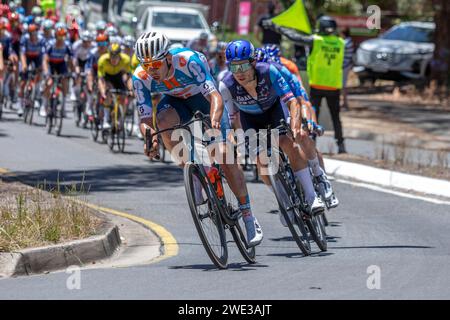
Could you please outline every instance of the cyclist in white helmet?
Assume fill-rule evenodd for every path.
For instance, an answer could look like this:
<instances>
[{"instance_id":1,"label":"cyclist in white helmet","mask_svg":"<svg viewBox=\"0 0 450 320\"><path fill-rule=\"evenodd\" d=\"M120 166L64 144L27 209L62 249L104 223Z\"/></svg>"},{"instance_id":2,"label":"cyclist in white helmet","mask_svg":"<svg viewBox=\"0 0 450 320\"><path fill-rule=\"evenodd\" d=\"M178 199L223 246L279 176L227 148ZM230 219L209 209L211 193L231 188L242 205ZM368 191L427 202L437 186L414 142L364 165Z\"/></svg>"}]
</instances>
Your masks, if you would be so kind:
<instances>
[{"instance_id":1,"label":"cyclist in white helmet","mask_svg":"<svg viewBox=\"0 0 450 320\"><path fill-rule=\"evenodd\" d=\"M222 129L222 139L225 139L229 125L227 117L222 117L224 109L222 99L207 66L197 52L187 48L168 49L170 44L168 39L164 34L157 32L148 32L141 35L136 42L136 55L140 62L140 66L135 71L133 75L133 84L141 121L141 131L144 136L146 126L150 126L154 133L153 118L159 129L170 128L180 123L187 123L197 111L210 115L212 128ZM239 206L242 213L246 228L248 246L255 246L262 242L263 236L262 230L252 211L243 173L238 163L221 165L233 191L239 202ZM171 141L171 132L166 132L162 137L166 147L170 152L178 142ZM144 146L144 152L151 158L157 154L158 146L158 140L155 135L152 142L152 150L146 150ZM152 105L151 93L161 93L164 95L156 107ZM225 154L226 145L222 140L218 153ZM201 192L201 185L199 180L195 187L196 190ZM196 194L196 201L200 200L201 195Z\"/></svg>"}]
</instances>

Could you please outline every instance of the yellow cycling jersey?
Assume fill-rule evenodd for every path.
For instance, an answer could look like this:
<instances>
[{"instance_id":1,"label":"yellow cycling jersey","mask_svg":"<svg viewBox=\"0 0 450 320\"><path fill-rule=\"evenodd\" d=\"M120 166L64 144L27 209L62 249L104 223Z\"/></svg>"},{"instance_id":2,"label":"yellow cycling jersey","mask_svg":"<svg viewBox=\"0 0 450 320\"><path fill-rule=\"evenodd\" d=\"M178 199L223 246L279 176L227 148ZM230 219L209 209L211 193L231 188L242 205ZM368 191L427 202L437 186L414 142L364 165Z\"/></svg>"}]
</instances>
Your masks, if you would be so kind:
<instances>
[{"instance_id":1,"label":"yellow cycling jersey","mask_svg":"<svg viewBox=\"0 0 450 320\"><path fill-rule=\"evenodd\" d=\"M139 61L136 56L136 54L134 53L131 59L131 66L132 72L133 74L135 70L139 65Z\"/></svg>"},{"instance_id":2,"label":"yellow cycling jersey","mask_svg":"<svg viewBox=\"0 0 450 320\"><path fill-rule=\"evenodd\" d=\"M120 62L116 65L112 65L110 61L110 55L111 54L107 53L102 55L99 59L98 64L98 77L103 78L108 75L113 76L123 73L131 73L130 57L124 53L120 53Z\"/></svg>"}]
</instances>

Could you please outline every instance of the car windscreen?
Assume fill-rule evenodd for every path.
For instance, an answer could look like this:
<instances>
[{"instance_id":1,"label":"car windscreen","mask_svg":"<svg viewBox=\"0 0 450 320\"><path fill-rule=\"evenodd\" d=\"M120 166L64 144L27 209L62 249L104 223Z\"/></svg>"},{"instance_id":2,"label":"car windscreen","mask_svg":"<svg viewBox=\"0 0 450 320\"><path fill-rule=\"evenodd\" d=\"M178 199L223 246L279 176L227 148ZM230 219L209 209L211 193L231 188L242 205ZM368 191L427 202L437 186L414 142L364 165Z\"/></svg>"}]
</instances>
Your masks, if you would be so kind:
<instances>
[{"instance_id":1,"label":"car windscreen","mask_svg":"<svg viewBox=\"0 0 450 320\"><path fill-rule=\"evenodd\" d=\"M157 27L175 28L192 29L201 29L205 27L202 24L199 16L194 14L179 13L165 12L153 12L152 26Z\"/></svg>"},{"instance_id":2,"label":"car windscreen","mask_svg":"<svg viewBox=\"0 0 450 320\"><path fill-rule=\"evenodd\" d=\"M429 29L411 26L395 26L382 35L381 38L391 40L399 40L417 42L433 42L433 30Z\"/></svg>"}]
</instances>

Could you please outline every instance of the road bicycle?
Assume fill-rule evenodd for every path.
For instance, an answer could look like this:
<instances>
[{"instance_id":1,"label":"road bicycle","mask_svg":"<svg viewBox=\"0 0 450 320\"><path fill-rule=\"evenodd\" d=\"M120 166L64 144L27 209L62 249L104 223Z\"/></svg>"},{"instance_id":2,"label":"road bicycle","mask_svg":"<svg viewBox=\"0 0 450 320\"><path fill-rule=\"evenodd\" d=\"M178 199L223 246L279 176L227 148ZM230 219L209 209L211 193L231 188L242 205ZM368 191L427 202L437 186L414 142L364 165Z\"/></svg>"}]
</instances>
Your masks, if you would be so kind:
<instances>
[{"instance_id":1,"label":"road bicycle","mask_svg":"<svg viewBox=\"0 0 450 320\"><path fill-rule=\"evenodd\" d=\"M225 230L229 230L241 254L246 261L251 264L256 262L256 252L254 247L249 247L246 239L245 227L237 198L231 190L227 180L219 164L215 162L208 167L195 159L199 159L196 150L196 140L191 131L190 125L200 120L204 128L210 128L209 117L198 111L191 121L166 129L156 131L153 135L159 135L164 132L180 129L186 130L190 137L188 147L190 153L189 159L184 166L184 181L187 198L194 224L207 254L216 267L224 270L228 265L228 247ZM147 151L152 149L152 136L148 128L145 136ZM214 142L197 139L197 143L205 147Z\"/></svg>"},{"instance_id":2,"label":"road bicycle","mask_svg":"<svg viewBox=\"0 0 450 320\"><path fill-rule=\"evenodd\" d=\"M52 74L51 77L53 81L50 93L49 108L46 118L47 133L51 134L53 127L55 127L57 136L60 136L62 129L64 114L63 105L62 101L63 97L62 92L63 92L61 79L68 76L64 75L58 74Z\"/></svg>"},{"instance_id":3,"label":"road bicycle","mask_svg":"<svg viewBox=\"0 0 450 320\"><path fill-rule=\"evenodd\" d=\"M272 146L268 151L269 159L269 178L273 188L280 210L293 237L298 246L304 255L311 255L311 247L310 240L313 239L322 252L327 250L327 242L325 228L323 218L323 212L311 215L309 206L306 201L302 187L298 182L290 165L287 157L281 148L274 149ZM288 133L293 136L291 129L286 123L285 120L281 120L281 125L275 129L282 133ZM270 156L275 152L278 158ZM307 129L306 125L303 121L303 127ZM268 130L269 140L271 130Z\"/></svg>"},{"instance_id":4,"label":"road bicycle","mask_svg":"<svg viewBox=\"0 0 450 320\"><path fill-rule=\"evenodd\" d=\"M80 91L80 95L78 100L74 105L74 118L76 126L79 127L81 122L83 122L84 129L85 127L86 129L88 122L88 120L85 112L87 101L88 93L89 95L87 88L87 75L85 72L81 72L78 77L81 77Z\"/></svg>"},{"instance_id":5,"label":"road bicycle","mask_svg":"<svg viewBox=\"0 0 450 320\"><path fill-rule=\"evenodd\" d=\"M109 89L108 91L112 94L114 103L113 108L111 112L111 128L107 134L104 129L104 133L108 135L107 139L110 150L114 151L116 144L119 151L123 153L125 148L126 135L125 124L126 106L121 105L120 97L128 94L128 91L119 89Z\"/></svg>"},{"instance_id":6,"label":"road bicycle","mask_svg":"<svg viewBox=\"0 0 450 320\"><path fill-rule=\"evenodd\" d=\"M36 98L37 98L36 91L38 88L37 82L36 84L37 75L35 67L33 63L32 63L27 66L26 75L26 80L23 99L24 103L24 115L23 113L24 122L30 125L32 125L33 118Z\"/></svg>"}]
</instances>

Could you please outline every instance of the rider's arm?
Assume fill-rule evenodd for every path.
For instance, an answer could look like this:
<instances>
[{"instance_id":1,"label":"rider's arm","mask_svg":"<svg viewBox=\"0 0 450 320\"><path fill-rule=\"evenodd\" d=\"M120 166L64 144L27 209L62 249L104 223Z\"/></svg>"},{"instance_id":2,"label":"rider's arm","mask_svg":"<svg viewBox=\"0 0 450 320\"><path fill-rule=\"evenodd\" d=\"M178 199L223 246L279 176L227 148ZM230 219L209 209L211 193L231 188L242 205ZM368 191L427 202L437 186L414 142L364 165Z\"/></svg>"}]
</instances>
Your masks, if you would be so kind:
<instances>
[{"instance_id":1,"label":"rider's arm","mask_svg":"<svg viewBox=\"0 0 450 320\"><path fill-rule=\"evenodd\" d=\"M136 105L138 109L138 113L140 118L140 128L141 134L145 137L147 127L150 128L150 132L153 134L155 130L154 126L155 122L153 118L153 109L152 102L151 93L149 89L144 82L137 76L133 75L132 79L136 100ZM152 146L155 150L158 145L158 141L157 136L153 136ZM150 150L146 150L146 143L144 146L144 151L147 155ZM153 156L149 155L151 157Z\"/></svg>"},{"instance_id":2,"label":"rider's arm","mask_svg":"<svg viewBox=\"0 0 450 320\"><path fill-rule=\"evenodd\" d=\"M291 117L291 127L294 132L295 139L298 139L301 132L301 109L298 103L287 82L280 73L274 65L270 65L270 77L271 83L280 98L281 102L285 103L289 108L290 113Z\"/></svg>"},{"instance_id":3,"label":"rider's arm","mask_svg":"<svg viewBox=\"0 0 450 320\"><path fill-rule=\"evenodd\" d=\"M27 69L26 56L25 57L26 51L26 47L24 42L21 42L20 47L19 53L20 55L20 61L22 65L22 70L25 71Z\"/></svg>"},{"instance_id":4,"label":"rider's arm","mask_svg":"<svg viewBox=\"0 0 450 320\"><path fill-rule=\"evenodd\" d=\"M241 127L239 119L239 110L235 105L233 101L232 96L228 88L224 82L220 81L219 84L219 90L222 96L224 107L227 109L230 123L231 123L231 127L236 130L237 129Z\"/></svg>"},{"instance_id":5,"label":"rider's arm","mask_svg":"<svg viewBox=\"0 0 450 320\"><path fill-rule=\"evenodd\" d=\"M104 79L105 75L106 75L104 67L104 62L105 60L101 57L98 62L98 69L97 73L98 81L98 87L101 95L104 99L106 96L106 83Z\"/></svg>"},{"instance_id":6,"label":"rider's arm","mask_svg":"<svg viewBox=\"0 0 450 320\"><path fill-rule=\"evenodd\" d=\"M48 75L49 73L49 58L47 52L45 55L44 53L43 60L43 64L42 62L43 69L43 73L44 75Z\"/></svg>"},{"instance_id":7,"label":"rider's arm","mask_svg":"<svg viewBox=\"0 0 450 320\"><path fill-rule=\"evenodd\" d=\"M198 87L199 85L200 90L204 97L210 101L210 109L211 123L212 127L217 129L221 127L220 126L221 119L223 112L223 108L222 97L218 92L216 88L214 80L209 71L208 72L209 68L199 59L194 56L189 59L187 68L190 73L192 78L196 80Z\"/></svg>"},{"instance_id":8,"label":"rider's arm","mask_svg":"<svg viewBox=\"0 0 450 320\"><path fill-rule=\"evenodd\" d=\"M293 29L279 26L275 24L269 19L263 21L265 27L269 28L285 36L296 44L299 45L308 46L312 46L314 41L314 37L311 35L304 35L300 33Z\"/></svg>"}]
</instances>

